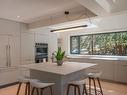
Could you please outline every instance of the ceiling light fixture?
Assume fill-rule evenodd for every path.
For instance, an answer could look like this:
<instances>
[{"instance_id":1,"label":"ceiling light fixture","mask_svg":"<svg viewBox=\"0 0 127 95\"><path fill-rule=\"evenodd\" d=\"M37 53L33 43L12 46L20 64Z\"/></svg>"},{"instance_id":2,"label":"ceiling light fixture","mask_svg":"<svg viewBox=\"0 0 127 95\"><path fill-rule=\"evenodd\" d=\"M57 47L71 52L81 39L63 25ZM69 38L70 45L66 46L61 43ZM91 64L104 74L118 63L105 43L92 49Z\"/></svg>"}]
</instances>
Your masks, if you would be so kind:
<instances>
[{"instance_id":1,"label":"ceiling light fixture","mask_svg":"<svg viewBox=\"0 0 127 95\"><path fill-rule=\"evenodd\" d=\"M116 1L117 0L113 0L114 4Z\"/></svg>"},{"instance_id":2,"label":"ceiling light fixture","mask_svg":"<svg viewBox=\"0 0 127 95\"><path fill-rule=\"evenodd\" d=\"M64 28L56 29L49 31L52 32L62 32L76 30L83 29L89 26L86 24L84 25L76 26ZM87 8L86 10L86 14L85 14L88 18L90 24L92 25L92 22L90 18L87 13ZM65 11L64 13L67 17L69 15L69 11Z\"/></svg>"},{"instance_id":3,"label":"ceiling light fixture","mask_svg":"<svg viewBox=\"0 0 127 95\"><path fill-rule=\"evenodd\" d=\"M75 30L83 29L89 25L80 25L82 26L77 26L65 28L57 29L51 30L51 32L62 32Z\"/></svg>"},{"instance_id":4,"label":"ceiling light fixture","mask_svg":"<svg viewBox=\"0 0 127 95\"><path fill-rule=\"evenodd\" d=\"M17 18L20 18L20 16L17 16Z\"/></svg>"}]
</instances>

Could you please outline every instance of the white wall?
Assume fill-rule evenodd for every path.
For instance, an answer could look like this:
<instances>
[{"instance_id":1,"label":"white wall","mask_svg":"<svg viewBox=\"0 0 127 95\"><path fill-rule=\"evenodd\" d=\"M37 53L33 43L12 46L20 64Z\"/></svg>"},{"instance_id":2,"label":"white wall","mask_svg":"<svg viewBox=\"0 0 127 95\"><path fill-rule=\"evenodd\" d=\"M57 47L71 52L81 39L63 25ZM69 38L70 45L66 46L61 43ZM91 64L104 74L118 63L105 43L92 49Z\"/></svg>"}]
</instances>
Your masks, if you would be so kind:
<instances>
[{"instance_id":1,"label":"white wall","mask_svg":"<svg viewBox=\"0 0 127 95\"><path fill-rule=\"evenodd\" d=\"M111 32L122 31L126 31L127 29L127 13L123 13L125 14L120 14L104 17L102 17L98 18L100 17L93 19L92 20L92 24L93 22L96 26L97 24L97 28L86 29L82 30L69 31L60 33L60 37L62 40L62 46L63 50L65 50L67 55L68 54L70 53L70 36L75 35L82 35L89 34L98 33Z\"/></svg>"}]
</instances>

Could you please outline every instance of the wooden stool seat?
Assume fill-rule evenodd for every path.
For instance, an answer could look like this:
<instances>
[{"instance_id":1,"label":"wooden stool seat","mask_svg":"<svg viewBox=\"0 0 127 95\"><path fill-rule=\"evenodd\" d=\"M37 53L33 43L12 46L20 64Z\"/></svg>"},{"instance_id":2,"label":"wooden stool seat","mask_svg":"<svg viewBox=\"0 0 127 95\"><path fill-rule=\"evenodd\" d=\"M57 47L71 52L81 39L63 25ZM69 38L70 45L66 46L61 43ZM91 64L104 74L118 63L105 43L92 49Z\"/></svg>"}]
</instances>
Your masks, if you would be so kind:
<instances>
[{"instance_id":1,"label":"wooden stool seat","mask_svg":"<svg viewBox=\"0 0 127 95\"><path fill-rule=\"evenodd\" d=\"M25 77L19 77L18 80L19 82L26 83L30 81L30 79Z\"/></svg>"},{"instance_id":2,"label":"wooden stool seat","mask_svg":"<svg viewBox=\"0 0 127 95\"><path fill-rule=\"evenodd\" d=\"M77 80L79 81L75 81L69 82L67 89L67 95L69 95L69 91L71 86L75 87L74 88L74 94L76 95L76 90L78 90L78 94L81 95L80 88L81 84L83 86L83 90L82 95L87 94L85 95L89 95L87 93L86 84L85 80Z\"/></svg>"},{"instance_id":3,"label":"wooden stool seat","mask_svg":"<svg viewBox=\"0 0 127 95\"><path fill-rule=\"evenodd\" d=\"M17 90L17 94L15 95L19 95L20 89L23 83L26 84L25 89L25 95L30 95L30 82L31 80L36 81L40 81L36 79L31 79L27 77L19 77L18 79L19 85Z\"/></svg>"},{"instance_id":4,"label":"wooden stool seat","mask_svg":"<svg viewBox=\"0 0 127 95\"><path fill-rule=\"evenodd\" d=\"M39 90L37 89L41 89L40 90L41 95L43 95L43 90L47 88L49 88L51 93L51 95L53 95L52 86L56 83L43 83L39 81L30 81L30 84L33 88L31 94L32 95L33 95L36 88L37 94L38 95L39 95Z\"/></svg>"},{"instance_id":5,"label":"wooden stool seat","mask_svg":"<svg viewBox=\"0 0 127 95\"><path fill-rule=\"evenodd\" d=\"M99 78L100 77L102 73L100 72L98 73L88 73L88 77L95 78Z\"/></svg>"},{"instance_id":6,"label":"wooden stool seat","mask_svg":"<svg viewBox=\"0 0 127 95\"><path fill-rule=\"evenodd\" d=\"M73 81L68 84L72 84L77 85L82 85L86 84L86 81L84 80L79 80L77 81Z\"/></svg>"},{"instance_id":7,"label":"wooden stool seat","mask_svg":"<svg viewBox=\"0 0 127 95\"><path fill-rule=\"evenodd\" d=\"M54 83L48 83L36 82L30 82L30 85L37 88L43 88L48 87L54 85Z\"/></svg>"}]
</instances>

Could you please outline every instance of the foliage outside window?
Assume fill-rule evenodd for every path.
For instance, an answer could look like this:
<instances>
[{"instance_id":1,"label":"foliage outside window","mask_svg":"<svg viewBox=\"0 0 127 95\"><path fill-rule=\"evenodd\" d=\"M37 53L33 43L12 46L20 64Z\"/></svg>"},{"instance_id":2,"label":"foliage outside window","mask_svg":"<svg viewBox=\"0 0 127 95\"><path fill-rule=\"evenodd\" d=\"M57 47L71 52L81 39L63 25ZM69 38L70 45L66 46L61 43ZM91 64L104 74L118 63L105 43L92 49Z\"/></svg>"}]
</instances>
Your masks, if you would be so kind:
<instances>
[{"instance_id":1,"label":"foliage outside window","mask_svg":"<svg viewBox=\"0 0 127 95\"><path fill-rule=\"evenodd\" d=\"M114 33L109 33L93 34L87 35L75 36L71 36L70 39L70 45L71 49L70 47L71 52L69 53L74 54L90 55L114 55L127 56L127 32L112 32Z\"/></svg>"}]
</instances>

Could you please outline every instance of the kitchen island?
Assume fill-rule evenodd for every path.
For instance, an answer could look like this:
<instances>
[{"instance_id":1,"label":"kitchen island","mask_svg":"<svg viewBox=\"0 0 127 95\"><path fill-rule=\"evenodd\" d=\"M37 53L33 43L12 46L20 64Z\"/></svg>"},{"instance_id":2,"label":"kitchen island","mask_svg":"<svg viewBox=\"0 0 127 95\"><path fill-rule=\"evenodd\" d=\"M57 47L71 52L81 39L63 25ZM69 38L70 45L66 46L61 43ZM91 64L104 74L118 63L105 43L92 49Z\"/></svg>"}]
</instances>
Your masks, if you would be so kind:
<instances>
[{"instance_id":1,"label":"kitchen island","mask_svg":"<svg viewBox=\"0 0 127 95\"><path fill-rule=\"evenodd\" d=\"M97 64L86 63L70 62L64 62L62 66L57 66L57 64L55 63L43 63L33 64L27 65L23 65L23 67L26 67L30 69L30 77L34 79L38 79L42 81L43 82L51 82L55 83L53 90L54 90L54 95L66 95L66 89L67 91L66 85L67 87L68 82L76 80L82 79L86 77L86 71L85 73L86 69L87 69L96 65ZM45 91L44 94L45 95L49 95L49 91ZM71 95L71 93L69 94Z\"/></svg>"}]
</instances>

